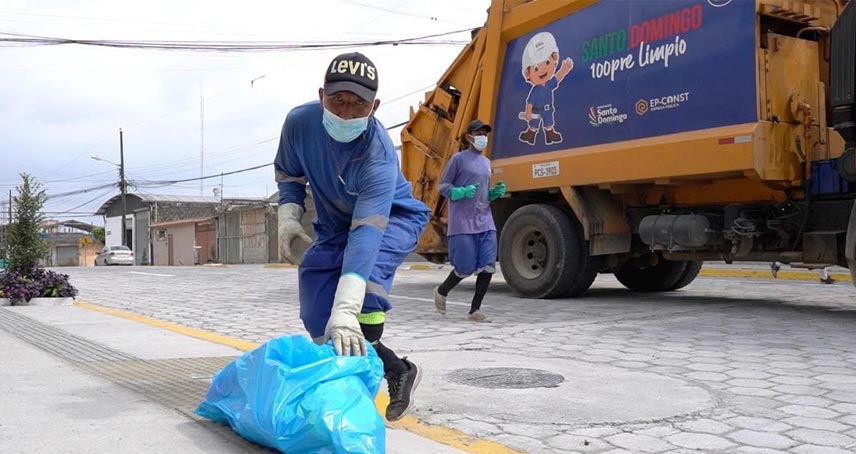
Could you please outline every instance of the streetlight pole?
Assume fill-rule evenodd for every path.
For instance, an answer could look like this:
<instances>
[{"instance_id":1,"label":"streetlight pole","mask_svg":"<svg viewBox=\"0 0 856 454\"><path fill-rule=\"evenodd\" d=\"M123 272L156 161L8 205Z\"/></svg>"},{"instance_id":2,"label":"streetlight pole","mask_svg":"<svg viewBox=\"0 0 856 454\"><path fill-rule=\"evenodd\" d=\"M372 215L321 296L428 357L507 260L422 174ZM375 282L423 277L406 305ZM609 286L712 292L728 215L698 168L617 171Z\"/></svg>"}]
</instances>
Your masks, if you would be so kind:
<instances>
[{"instance_id":1,"label":"streetlight pole","mask_svg":"<svg viewBox=\"0 0 856 454\"><path fill-rule=\"evenodd\" d=\"M126 184L124 168L123 134L122 128L119 129L120 147L120 163L119 167L120 179L120 186L122 202L121 238L122 240L121 244L124 246L128 246L126 243L126 218L127 214L126 197Z\"/></svg>"},{"instance_id":2,"label":"streetlight pole","mask_svg":"<svg viewBox=\"0 0 856 454\"><path fill-rule=\"evenodd\" d=\"M127 206L126 202L127 182L125 177L124 160L123 132L120 127L119 131L120 149L120 163L118 164L94 155L90 157L91 159L108 163L118 168L119 172L119 186L121 194L122 207L121 228L120 236L121 240L121 245L128 246L126 236L126 226Z\"/></svg>"}]
</instances>

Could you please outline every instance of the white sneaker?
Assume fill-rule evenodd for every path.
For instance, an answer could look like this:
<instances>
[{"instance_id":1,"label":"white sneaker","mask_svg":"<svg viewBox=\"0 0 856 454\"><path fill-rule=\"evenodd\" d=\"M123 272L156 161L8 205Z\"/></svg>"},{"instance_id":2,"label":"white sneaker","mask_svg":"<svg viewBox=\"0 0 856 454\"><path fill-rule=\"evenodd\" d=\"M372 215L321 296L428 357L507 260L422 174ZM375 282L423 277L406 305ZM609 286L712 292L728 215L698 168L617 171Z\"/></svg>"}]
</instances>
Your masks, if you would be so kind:
<instances>
[{"instance_id":1,"label":"white sneaker","mask_svg":"<svg viewBox=\"0 0 856 454\"><path fill-rule=\"evenodd\" d=\"M479 310L469 315L468 316L468 320L473 322L490 323L491 321L484 313Z\"/></svg>"},{"instance_id":2,"label":"white sneaker","mask_svg":"<svg viewBox=\"0 0 856 454\"><path fill-rule=\"evenodd\" d=\"M445 316L446 310L446 297L439 293L439 287L434 288L434 301L435 307L438 313Z\"/></svg>"}]
</instances>

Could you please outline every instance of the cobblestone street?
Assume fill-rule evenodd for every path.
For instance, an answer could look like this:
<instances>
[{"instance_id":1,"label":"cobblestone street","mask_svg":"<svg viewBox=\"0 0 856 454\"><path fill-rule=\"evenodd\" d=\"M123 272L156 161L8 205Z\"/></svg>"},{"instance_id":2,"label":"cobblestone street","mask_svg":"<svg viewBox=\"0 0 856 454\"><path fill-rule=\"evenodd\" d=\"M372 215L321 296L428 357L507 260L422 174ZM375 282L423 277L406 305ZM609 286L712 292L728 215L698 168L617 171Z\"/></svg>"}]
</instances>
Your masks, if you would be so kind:
<instances>
[{"instance_id":1,"label":"cobblestone street","mask_svg":"<svg viewBox=\"0 0 856 454\"><path fill-rule=\"evenodd\" d=\"M499 276L494 281L482 308L494 322L480 325L465 320L475 281L467 280L450 294L448 315L438 316L431 301L432 289L442 281L448 270L400 270L393 291L394 310L388 315L385 343L425 368L414 415L428 423L449 427L529 453L692 453L851 453L856 448L856 292L850 284L823 285L810 281L700 278L684 290L667 294L642 294L626 291L611 275L601 275L587 294L572 300L534 300L515 297ZM304 333L298 314L296 270L247 266L223 268L102 268L68 269L81 301L124 310L241 339L262 342L274 336Z\"/></svg>"}]
</instances>

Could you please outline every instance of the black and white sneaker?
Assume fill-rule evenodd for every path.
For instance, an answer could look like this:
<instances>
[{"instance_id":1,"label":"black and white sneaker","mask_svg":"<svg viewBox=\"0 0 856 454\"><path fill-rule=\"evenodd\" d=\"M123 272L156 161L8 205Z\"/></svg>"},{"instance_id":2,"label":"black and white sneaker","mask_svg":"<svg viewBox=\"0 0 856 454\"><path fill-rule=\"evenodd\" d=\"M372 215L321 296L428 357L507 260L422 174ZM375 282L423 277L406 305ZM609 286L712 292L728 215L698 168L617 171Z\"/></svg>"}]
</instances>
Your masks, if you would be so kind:
<instances>
[{"instance_id":1,"label":"black and white sneaker","mask_svg":"<svg viewBox=\"0 0 856 454\"><path fill-rule=\"evenodd\" d=\"M422 369L410 361L406 357L401 359L408 368L407 371L401 374L387 374L386 377L388 384L390 402L386 410L386 419L389 421L397 421L406 415L411 408L413 401L413 395L421 380Z\"/></svg>"}]
</instances>

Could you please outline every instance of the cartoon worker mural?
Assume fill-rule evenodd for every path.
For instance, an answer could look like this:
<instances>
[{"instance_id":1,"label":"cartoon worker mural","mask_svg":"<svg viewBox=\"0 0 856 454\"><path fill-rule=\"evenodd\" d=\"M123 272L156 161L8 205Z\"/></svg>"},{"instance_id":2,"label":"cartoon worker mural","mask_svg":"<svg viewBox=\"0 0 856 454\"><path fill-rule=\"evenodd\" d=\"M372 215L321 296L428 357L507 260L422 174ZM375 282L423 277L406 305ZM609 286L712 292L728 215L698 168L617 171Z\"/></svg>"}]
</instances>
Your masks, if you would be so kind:
<instances>
[{"instance_id":1,"label":"cartoon worker mural","mask_svg":"<svg viewBox=\"0 0 856 454\"><path fill-rule=\"evenodd\" d=\"M526 45L522 58L522 72L524 77L532 86L526 101L525 112L519 113L519 118L526 121L528 125L527 129L519 134L519 140L534 146L539 130L543 128L546 145L562 142L562 136L555 128L555 115L554 92L568 73L573 69L574 64L572 58L566 58L559 68L559 50L554 36L548 32L540 32L533 36Z\"/></svg>"}]
</instances>

